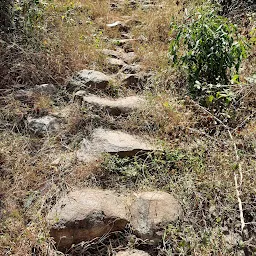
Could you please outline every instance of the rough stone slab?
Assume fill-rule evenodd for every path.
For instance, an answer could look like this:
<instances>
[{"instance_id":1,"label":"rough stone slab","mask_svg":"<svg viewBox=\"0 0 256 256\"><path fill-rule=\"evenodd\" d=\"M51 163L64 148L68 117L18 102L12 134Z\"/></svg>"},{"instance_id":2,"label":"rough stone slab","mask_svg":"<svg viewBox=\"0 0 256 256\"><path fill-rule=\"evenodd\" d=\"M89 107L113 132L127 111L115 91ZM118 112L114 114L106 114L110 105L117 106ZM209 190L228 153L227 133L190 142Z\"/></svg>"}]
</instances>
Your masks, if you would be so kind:
<instances>
[{"instance_id":1,"label":"rough stone slab","mask_svg":"<svg viewBox=\"0 0 256 256\"><path fill-rule=\"evenodd\" d=\"M84 91L78 91L75 95L75 100L76 100L82 104L92 105L93 106L99 108L97 109L102 109L108 112L109 114L114 115L126 114L131 112L142 108L146 103L146 101L144 97L136 96L131 96L123 98L116 99L112 99L104 98L94 95L92 95L86 96Z\"/></svg>"},{"instance_id":2,"label":"rough stone slab","mask_svg":"<svg viewBox=\"0 0 256 256\"><path fill-rule=\"evenodd\" d=\"M91 140L83 139L81 146L77 153L78 160L88 162L94 161L99 159L102 153L107 153L114 154L116 153L123 157L128 156L132 156L141 151L149 151L156 150L156 148L146 141L139 137L128 134L121 131L111 130L107 130L99 128L93 132Z\"/></svg>"},{"instance_id":3,"label":"rough stone slab","mask_svg":"<svg viewBox=\"0 0 256 256\"><path fill-rule=\"evenodd\" d=\"M121 194L111 190L91 189L88 188L72 192L60 199L47 216L48 221L51 226L50 235L55 239L57 248L63 251L67 250L74 244L95 239L115 231L121 231L125 228L126 224L130 223L132 228L139 237L152 239L157 241L159 238L158 231L163 229L169 222L176 221L181 212L181 208L179 204L172 195L165 192L154 191L150 192L144 192L137 194L132 193L128 194ZM132 251L130 253L136 253Z\"/></svg>"},{"instance_id":4,"label":"rough stone slab","mask_svg":"<svg viewBox=\"0 0 256 256\"><path fill-rule=\"evenodd\" d=\"M134 52L129 52L127 53L121 49L116 50L104 49L102 51L103 54L111 57L112 58L120 59L121 60L126 63L129 64L133 63L139 60L137 56L136 56Z\"/></svg>"},{"instance_id":5,"label":"rough stone slab","mask_svg":"<svg viewBox=\"0 0 256 256\"><path fill-rule=\"evenodd\" d=\"M142 68L141 67L139 64L135 64L131 65L124 65L120 71L121 72L125 74L136 74L140 72Z\"/></svg>"},{"instance_id":6,"label":"rough stone slab","mask_svg":"<svg viewBox=\"0 0 256 256\"><path fill-rule=\"evenodd\" d=\"M43 116L45 117L36 118L28 117L28 119L27 120L29 129L35 132L36 133L51 133L56 131L60 128L59 121L56 117L50 116Z\"/></svg>"},{"instance_id":7,"label":"rough stone slab","mask_svg":"<svg viewBox=\"0 0 256 256\"><path fill-rule=\"evenodd\" d=\"M156 233L165 227L169 223L174 220L176 220L181 213L181 209L179 204L175 198L170 194L158 191L153 191L151 192L143 192L136 195L136 198L130 209L131 213L131 224L134 230L141 238L146 239L152 239L156 240L157 238L161 239L163 233Z\"/></svg>"},{"instance_id":8,"label":"rough stone slab","mask_svg":"<svg viewBox=\"0 0 256 256\"><path fill-rule=\"evenodd\" d=\"M116 72L124 66L127 64L123 61L124 60L113 58L107 58L106 62L107 62L108 67L112 72Z\"/></svg>"},{"instance_id":9,"label":"rough stone slab","mask_svg":"<svg viewBox=\"0 0 256 256\"><path fill-rule=\"evenodd\" d=\"M149 74L142 72L141 73L129 74L125 75L121 81L121 83L122 85L132 89L141 89L145 84L150 76Z\"/></svg>"},{"instance_id":10,"label":"rough stone slab","mask_svg":"<svg viewBox=\"0 0 256 256\"><path fill-rule=\"evenodd\" d=\"M134 249L130 249L132 250L127 250L118 252L116 255L117 256L150 256L149 254L143 251Z\"/></svg>"},{"instance_id":11,"label":"rough stone slab","mask_svg":"<svg viewBox=\"0 0 256 256\"><path fill-rule=\"evenodd\" d=\"M55 238L56 243L59 250L69 249L72 244L76 244L85 241L89 241L95 238L98 238L110 232L123 230L128 222L128 219L126 207L126 198L112 191L107 190L86 189L72 192L57 203L48 215L48 220L52 226L50 231L50 235Z\"/></svg>"},{"instance_id":12,"label":"rough stone slab","mask_svg":"<svg viewBox=\"0 0 256 256\"><path fill-rule=\"evenodd\" d=\"M111 83L112 79L111 77L101 72L93 70L83 70L81 71L76 73L73 77L68 83L67 88L70 91L72 91L84 89L98 89L102 90L106 89L109 85Z\"/></svg>"}]
</instances>

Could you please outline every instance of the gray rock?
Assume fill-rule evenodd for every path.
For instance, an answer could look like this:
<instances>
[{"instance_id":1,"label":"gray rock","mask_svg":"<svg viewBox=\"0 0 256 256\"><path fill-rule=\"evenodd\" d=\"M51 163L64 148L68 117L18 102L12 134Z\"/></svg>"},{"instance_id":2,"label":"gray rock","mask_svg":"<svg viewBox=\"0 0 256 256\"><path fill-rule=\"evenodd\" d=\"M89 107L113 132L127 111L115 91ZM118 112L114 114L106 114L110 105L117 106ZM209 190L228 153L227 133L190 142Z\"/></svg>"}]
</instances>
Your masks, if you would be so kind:
<instances>
[{"instance_id":1,"label":"gray rock","mask_svg":"<svg viewBox=\"0 0 256 256\"><path fill-rule=\"evenodd\" d=\"M108 190L85 189L70 193L59 201L50 212L48 216L48 220L52 226L49 234L55 239L58 249L63 251L70 248L72 244L76 244L85 241L89 241L96 238L100 238L102 236L111 232L123 230L128 222L129 217L127 215L126 202L127 198L123 196Z\"/></svg>"},{"instance_id":2,"label":"gray rock","mask_svg":"<svg viewBox=\"0 0 256 256\"><path fill-rule=\"evenodd\" d=\"M44 134L45 133L51 133L57 131L60 127L58 119L56 117L48 116L43 116L45 117L36 118L28 117L27 121L28 123L28 128L36 133Z\"/></svg>"},{"instance_id":3,"label":"gray rock","mask_svg":"<svg viewBox=\"0 0 256 256\"><path fill-rule=\"evenodd\" d=\"M52 84L42 84L40 85L36 85L32 90L33 92L37 94L52 95L57 92L57 88Z\"/></svg>"},{"instance_id":4,"label":"gray rock","mask_svg":"<svg viewBox=\"0 0 256 256\"><path fill-rule=\"evenodd\" d=\"M110 76L108 76L101 72L93 70L83 70L81 71L76 73L73 77L68 83L67 88L69 91L73 91L83 89L94 89L92 90L98 89L103 90L107 88L111 82L112 80Z\"/></svg>"},{"instance_id":5,"label":"gray rock","mask_svg":"<svg viewBox=\"0 0 256 256\"><path fill-rule=\"evenodd\" d=\"M181 214L182 211L180 206L176 199L171 195L167 193L158 191L154 191L150 192L143 192L136 195L134 202L131 207L131 218L130 222L136 234L143 239L152 239L155 241L162 238L162 231L166 226L169 223L176 220Z\"/></svg>"},{"instance_id":6,"label":"gray rock","mask_svg":"<svg viewBox=\"0 0 256 256\"><path fill-rule=\"evenodd\" d=\"M54 239L59 250L66 251L74 244L98 238L112 232L124 230L126 224L130 223L139 236L152 239L156 239L155 235L160 228L169 223L176 220L181 212L180 204L168 193L155 191L151 192L144 192L137 195L131 194L120 194L114 191L97 189L84 189L75 191L60 199L48 214L47 219L51 227L50 234ZM138 251L130 250L131 255L137 255ZM119 252L119 255L126 255L125 252Z\"/></svg>"},{"instance_id":7,"label":"gray rock","mask_svg":"<svg viewBox=\"0 0 256 256\"><path fill-rule=\"evenodd\" d=\"M123 98L116 99L112 99L104 98L94 95L86 95L86 92L82 91L78 91L75 95L75 101L81 102L79 103L83 105L85 104L90 105L97 107L97 110L104 110L108 112L109 114L114 115L126 114L133 111L140 109L146 104L146 102L145 98L138 96L131 96Z\"/></svg>"},{"instance_id":8,"label":"gray rock","mask_svg":"<svg viewBox=\"0 0 256 256\"><path fill-rule=\"evenodd\" d=\"M86 162L89 162L97 160L100 158L102 153L118 154L122 157L127 156L132 156L141 151L150 151L158 149L153 146L146 141L139 137L135 136L119 131L106 130L99 128L93 132L91 140L83 139L81 146L77 153L78 160Z\"/></svg>"},{"instance_id":9,"label":"gray rock","mask_svg":"<svg viewBox=\"0 0 256 256\"><path fill-rule=\"evenodd\" d=\"M111 57L112 58L119 59L128 64L130 64L139 60L137 56L136 56L134 52L129 52L127 53L121 49L115 50L117 51L106 49L105 49L101 51L103 54ZM124 65L124 63L121 64Z\"/></svg>"},{"instance_id":10,"label":"gray rock","mask_svg":"<svg viewBox=\"0 0 256 256\"><path fill-rule=\"evenodd\" d=\"M121 85L125 86L132 89L139 89L143 88L145 84L146 84L149 77L149 75L145 73L141 72L142 73L129 74L125 75L123 79L121 81Z\"/></svg>"},{"instance_id":11,"label":"gray rock","mask_svg":"<svg viewBox=\"0 0 256 256\"><path fill-rule=\"evenodd\" d=\"M139 73L141 70L141 66L137 64L133 64L135 65L124 65L123 68L119 71L125 74L131 74L129 75ZM126 81L125 83L127 83Z\"/></svg>"},{"instance_id":12,"label":"gray rock","mask_svg":"<svg viewBox=\"0 0 256 256\"><path fill-rule=\"evenodd\" d=\"M107 62L108 68L115 72L122 68L125 64L125 62L123 60L114 58L107 58Z\"/></svg>"},{"instance_id":13,"label":"gray rock","mask_svg":"<svg viewBox=\"0 0 256 256\"><path fill-rule=\"evenodd\" d=\"M149 254L143 251L134 249L130 249L130 250L121 251L116 254L116 256L150 256Z\"/></svg>"}]
</instances>

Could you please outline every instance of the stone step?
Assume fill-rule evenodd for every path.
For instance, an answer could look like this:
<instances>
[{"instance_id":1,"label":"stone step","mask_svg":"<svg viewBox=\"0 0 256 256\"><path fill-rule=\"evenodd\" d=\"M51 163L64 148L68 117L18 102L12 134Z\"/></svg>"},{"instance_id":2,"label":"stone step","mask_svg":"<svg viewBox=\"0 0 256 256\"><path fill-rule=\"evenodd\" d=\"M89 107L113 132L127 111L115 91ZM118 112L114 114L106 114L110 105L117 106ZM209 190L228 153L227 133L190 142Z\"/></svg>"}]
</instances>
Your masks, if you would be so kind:
<instances>
[{"instance_id":1,"label":"stone step","mask_svg":"<svg viewBox=\"0 0 256 256\"><path fill-rule=\"evenodd\" d=\"M99 109L107 111L108 113L112 115L116 115L127 114L133 111L140 109L142 109L146 102L145 98L140 96L131 96L122 98L114 99L105 98L94 95L89 95L84 91L79 91L75 93L75 97L74 100L78 102L82 105L87 104L85 105L90 105Z\"/></svg>"},{"instance_id":2,"label":"stone step","mask_svg":"<svg viewBox=\"0 0 256 256\"><path fill-rule=\"evenodd\" d=\"M50 234L54 239L58 249L65 252L74 244L99 238L109 233L117 231L122 231L129 222L135 234L143 239L149 239L156 242L161 240L163 230L170 222L175 221L181 215L182 211L180 204L171 194L165 192L155 191L137 193L121 194L111 190L93 189L89 188L75 191L60 199L47 216L48 221L51 226Z\"/></svg>"},{"instance_id":3,"label":"stone step","mask_svg":"<svg viewBox=\"0 0 256 256\"><path fill-rule=\"evenodd\" d=\"M122 157L130 156L134 156L139 152L145 152L159 150L156 146L142 138L138 136L131 135L127 133L117 130L109 130L98 128L92 134L90 139L83 139L81 143L80 148L77 153L77 157L79 161L87 162L91 162L99 160L102 156L103 153L117 154Z\"/></svg>"},{"instance_id":4,"label":"stone step","mask_svg":"<svg viewBox=\"0 0 256 256\"><path fill-rule=\"evenodd\" d=\"M78 72L74 74L72 78L70 78L67 84L67 90L72 92L75 91L84 89L91 90L104 90L113 82L112 77L101 72L94 70L86 70L86 69Z\"/></svg>"},{"instance_id":5,"label":"stone step","mask_svg":"<svg viewBox=\"0 0 256 256\"><path fill-rule=\"evenodd\" d=\"M130 52L126 53L126 52L119 48L117 50L103 49L102 52L103 54L112 58L120 59L121 60L127 64L131 64L139 61L138 57L136 56L134 52Z\"/></svg>"}]
</instances>

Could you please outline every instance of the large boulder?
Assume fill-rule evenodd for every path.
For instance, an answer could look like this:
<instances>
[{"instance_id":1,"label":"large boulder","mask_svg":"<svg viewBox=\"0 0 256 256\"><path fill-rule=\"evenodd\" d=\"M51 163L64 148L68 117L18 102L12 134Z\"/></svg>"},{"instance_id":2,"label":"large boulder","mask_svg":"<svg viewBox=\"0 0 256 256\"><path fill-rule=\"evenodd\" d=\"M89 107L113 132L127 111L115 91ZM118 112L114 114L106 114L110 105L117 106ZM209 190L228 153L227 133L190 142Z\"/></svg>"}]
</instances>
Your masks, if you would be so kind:
<instances>
[{"instance_id":1,"label":"large boulder","mask_svg":"<svg viewBox=\"0 0 256 256\"><path fill-rule=\"evenodd\" d=\"M82 105L86 104L88 107L91 106L96 107L98 111L99 109L104 110L108 112L109 114L114 115L126 114L131 112L142 108L146 103L146 102L145 98L138 96L131 96L122 98L114 99L105 98L94 95L86 95L86 92L82 91L78 91L75 95L75 101L79 101Z\"/></svg>"},{"instance_id":2,"label":"large boulder","mask_svg":"<svg viewBox=\"0 0 256 256\"><path fill-rule=\"evenodd\" d=\"M130 250L121 251L116 254L116 256L150 256L149 254L143 251L134 249L130 249Z\"/></svg>"},{"instance_id":3,"label":"large boulder","mask_svg":"<svg viewBox=\"0 0 256 256\"><path fill-rule=\"evenodd\" d=\"M101 72L93 70L86 70L86 69L76 73L67 84L67 89L70 91L74 91L84 89L91 89L93 90L98 89L102 90L106 89L109 85L111 83L112 79L111 77Z\"/></svg>"},{"instance_id":4,"label":"large boulder","mask_svg":"<svg viewBox=\"0 0 256 256\"><path fill-rule=\"evenodd\" d=\"M92 133L91 140L83 139L81 146L77 154L78 160L88 162L94 161L99 159L102 153L117 154L122 157L128 156L132 156L141 151L152 151L157 149L148 142L138 136L134 136L124 132L116 130L107 130L99 128Z\"/></svg>"},{"instance_id":5,"label":"large boulder","mask_svg":"<svg viewBox=\"0 0 256 256\"><path fill-rule=\"evenodd\" d=\"M47 217L48 221L51 225L50 234L54 239L59 250L66 251L74 244L99 238L109 233L124 230L126 224L130 223L131 227L139 237L158 241L160 236L158 232L164 228L169 223L176 220L181 213L181 207L174 197L168 193L155 191L136 194L121 194L110 190L92 189L89 188L72 192L60 199L58 203L51 210Z\"/></svg>"},{"instance_id":6,"label":"large boulder","mask_svg":"<svg viewBox=\"0 0 256 256\"><path fill-rule=\"evenodd\" d=\"M55 240L59 250L64 250L70 248L72 244L76 244L85 241L89 241L102 236L111 232L123 230L128 222L129 217L126 207L127 203L126 202L127 198L112 191L106 190L86 189L69 193L66 197L62 198L54 207L48 216L48 220L52 225L50 232L50 234Z\"/></svg>"}]
</instances>

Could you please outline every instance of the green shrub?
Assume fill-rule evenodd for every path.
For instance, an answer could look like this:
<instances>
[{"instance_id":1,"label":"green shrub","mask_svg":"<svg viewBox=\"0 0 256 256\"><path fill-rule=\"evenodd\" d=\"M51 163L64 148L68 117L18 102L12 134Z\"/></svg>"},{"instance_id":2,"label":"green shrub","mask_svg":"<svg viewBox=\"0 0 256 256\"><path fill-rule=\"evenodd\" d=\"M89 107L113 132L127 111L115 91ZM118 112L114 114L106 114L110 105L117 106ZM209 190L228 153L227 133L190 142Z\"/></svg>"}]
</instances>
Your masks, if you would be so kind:
<instances>
[{"instance_id":1,"label":"green shrub","mask_svg":"<svg viewBox=\"0 0 256 256\"><path fill-rule=\"evenodd\" d=\"M22 32L26 34L26 36L34 36L33 34L35 30L39 30L41 29L41 25L40 23L42 20L46 3L40 0L25 0L20 2L16 2L13 8L14 17L16 17L16 25L20 30L21 28Z\"/></svg>"},{"instance_id":2,"label":"green shrub","mask_svg":"<svg viewBox=\"0 0 256 256\"><path fill-rule=\"evenodd\" d=\"M171 32L176 34L170 45L170 55L172 56L173 64L180 67L182 66L186 68L188 73L188 78L191 92L197 91L197 88L194 86L197 81L201 83L220 84L228 84L232 77L236 77L237 82L239 78L238 74L242 59L246 57L246 45L243 40L238 34L237 28L224 17L217 15L217 11L211 7L202 7L186 19L184 23L180 25L175 22L172 22L171 27Z\"/></svg>"}]
</instances>

